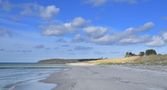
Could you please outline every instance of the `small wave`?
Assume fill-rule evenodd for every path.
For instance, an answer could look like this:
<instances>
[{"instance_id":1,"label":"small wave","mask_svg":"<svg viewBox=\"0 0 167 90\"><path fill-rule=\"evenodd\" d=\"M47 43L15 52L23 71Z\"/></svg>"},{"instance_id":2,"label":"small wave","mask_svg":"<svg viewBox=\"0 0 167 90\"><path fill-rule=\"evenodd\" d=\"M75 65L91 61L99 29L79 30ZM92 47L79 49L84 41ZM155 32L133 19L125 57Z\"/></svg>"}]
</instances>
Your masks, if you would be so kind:
<instances>
[{"instance_id":1,"label":"small wave","mask_svg":"<svg viewBox=\"0 0 167 90\"><path fill-rule=\"evenodd\" d=\"M38 81L43 79L37 79L35 80L31 80L27 81L29 80L25 81L17 82L17 83L9 85L3 88L6 88L3 90L50 90L57 86L56 84L51 84L40 82Z\"/></svg>"},{"instance_id":2,"label":"small wave","mask_svg":"<svg viewBox=\"0 0 167 90\"><path fill-rule=\"evenodd\" d=\"M25 68L27 69L19 68L4 69L0 69L0 72L2 72L0 75L0 90L26 90L26 88L25 87L32 88L31 90L34 90L32 87L37 88L38 88L38 86L42 88L44 86L49 87L50 85L42 83L43 82L38 82L38 80L42 80L49 76L49 74L62 71L67 70L69 69L66 67L54 66L56 67L47 67L39 68L39 66L36 68ZM17 89L20 88L23 87L25 88L23 89ZM36 90L44 90L42 89L35 89ZM47 87L46 90L48 90ZM54 86L55 88L55 83ZM29 90L31 89L27 89ZM32 83L34 84L31 84Z\"/></svg>"}]
</instances>

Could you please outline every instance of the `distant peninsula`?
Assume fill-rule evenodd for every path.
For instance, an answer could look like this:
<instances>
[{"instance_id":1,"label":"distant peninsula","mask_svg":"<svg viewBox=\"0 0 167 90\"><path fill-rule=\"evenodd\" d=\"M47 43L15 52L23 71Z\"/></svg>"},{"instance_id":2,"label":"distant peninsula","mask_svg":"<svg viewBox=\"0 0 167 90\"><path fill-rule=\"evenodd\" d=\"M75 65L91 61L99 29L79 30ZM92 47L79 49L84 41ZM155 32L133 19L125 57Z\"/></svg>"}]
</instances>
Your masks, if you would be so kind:
<instances>
[{"instance_id":1,"label":"distant peninsula","mask_svg":"<svg viewBox=\"0 0 167 90\"><path fill-rule=\"evenodd\" d=\"M84 62L91 61L101 60L103 58L97 58L95 59L51 59L41 60L37 63L44 64L61 64L74 63Z\"/></svg>"}]
</instances>

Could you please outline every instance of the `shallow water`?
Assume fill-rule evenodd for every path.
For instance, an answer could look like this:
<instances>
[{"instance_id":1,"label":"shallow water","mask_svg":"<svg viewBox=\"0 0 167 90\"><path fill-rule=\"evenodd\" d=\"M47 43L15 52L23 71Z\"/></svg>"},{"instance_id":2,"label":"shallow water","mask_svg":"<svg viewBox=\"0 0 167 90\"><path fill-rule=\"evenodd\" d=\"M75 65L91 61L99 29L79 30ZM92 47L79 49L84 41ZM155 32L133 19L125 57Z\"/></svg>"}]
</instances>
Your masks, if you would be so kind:
<instances>
[{"instance_id":1,"label":"shallow water","mask_svg":"<svg viewBox=\"0 0 167 90\"><path fill-rule=\"evenodd\" d=\"M45 79L50 74L54 72L58 72L64 70L65 68L65 66L50 65L34 64L0 64L0 90L50 90L57 86L54 84L50 84L39 82L39 80Z\"/></svg>"}]
</instances>

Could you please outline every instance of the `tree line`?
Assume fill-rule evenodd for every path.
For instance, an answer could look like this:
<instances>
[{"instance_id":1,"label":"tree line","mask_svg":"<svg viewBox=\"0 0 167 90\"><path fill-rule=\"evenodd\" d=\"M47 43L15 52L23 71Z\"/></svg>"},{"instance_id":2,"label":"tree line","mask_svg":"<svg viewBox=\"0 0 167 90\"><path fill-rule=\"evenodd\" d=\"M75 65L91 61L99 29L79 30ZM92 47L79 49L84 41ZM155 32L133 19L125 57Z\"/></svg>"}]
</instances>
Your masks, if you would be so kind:
<instances>
[{"instance_id":1,"label":"tree line","mask_svg":"<svg viewBox=\"0 0 167 90\"><path fill-rule=\"evenodd\" d=\"M137 54L130 52L126 52L126 53L125 57L138 56L146 56L153 55L157 55L157 54L156 50L152 49L148 49L144 52L143 51L139 52L139 54Z\"/></svg>"}]
</instances>

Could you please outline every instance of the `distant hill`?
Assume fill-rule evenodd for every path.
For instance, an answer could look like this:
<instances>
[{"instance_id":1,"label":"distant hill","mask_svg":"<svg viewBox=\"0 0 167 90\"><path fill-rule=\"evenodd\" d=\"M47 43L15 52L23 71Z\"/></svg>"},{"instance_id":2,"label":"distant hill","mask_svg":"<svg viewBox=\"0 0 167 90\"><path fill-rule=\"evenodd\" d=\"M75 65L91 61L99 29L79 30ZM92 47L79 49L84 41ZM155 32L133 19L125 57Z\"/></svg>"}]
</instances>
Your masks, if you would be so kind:
<instances>
[{"instance_id":1,"label":"distant hill","mask_svg":"<svg viewBox=\"0 0 167 90\"><path fill-rule=\"evenodd\" d=\"M45 60L41 60L37 63L48 64L61 64L74 63L83 62L88 61L99 60L101 58L96 58L98 59L49 59Z\"/></svg>"}]
</instances>

